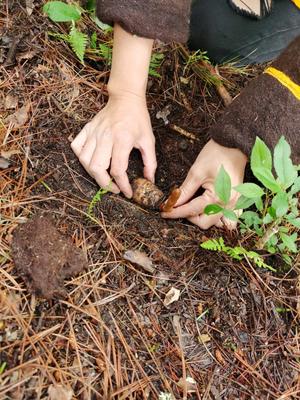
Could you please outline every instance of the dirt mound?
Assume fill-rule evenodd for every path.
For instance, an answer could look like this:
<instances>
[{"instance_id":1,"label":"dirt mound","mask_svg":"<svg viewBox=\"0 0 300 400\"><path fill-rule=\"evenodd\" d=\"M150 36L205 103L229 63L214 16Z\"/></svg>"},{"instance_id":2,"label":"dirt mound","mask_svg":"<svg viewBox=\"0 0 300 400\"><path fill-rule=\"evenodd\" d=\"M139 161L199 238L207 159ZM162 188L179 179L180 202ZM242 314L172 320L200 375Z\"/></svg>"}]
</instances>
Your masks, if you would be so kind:
<instances>
[{"instance_id":1,"label":"dirt mound","mask_svg":"<svg viewBox=\"0 0 300 400\"><path fill-rule=\"evenodd\" d=\"M18 226L15 231L12 245L14 261L17 269L23 277L28 287L38 295L47 299L62 297L67 294L64 288L64 279L68 278L79 273L83 269L87 267L87 262L83 252L72 244L69 239L65 237L57 230L48 217L40 215L25 223Z\"/></svg>"}]
</instances>

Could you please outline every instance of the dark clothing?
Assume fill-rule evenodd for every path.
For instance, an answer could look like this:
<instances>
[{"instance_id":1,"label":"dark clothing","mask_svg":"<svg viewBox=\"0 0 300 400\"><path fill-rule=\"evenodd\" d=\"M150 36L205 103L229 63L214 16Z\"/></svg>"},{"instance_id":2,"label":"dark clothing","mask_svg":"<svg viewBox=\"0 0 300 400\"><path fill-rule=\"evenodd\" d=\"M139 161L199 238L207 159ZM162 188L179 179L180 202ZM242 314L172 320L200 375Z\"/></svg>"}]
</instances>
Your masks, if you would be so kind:
<instances>
[{"instance_id":1,"label":"dark clothing","mask_svg":"<svg viewBox=\"0 0 300 400\"><path fill-rule=\"evenodd\" d=\"M265 141L268 146L273 147L283 134L293 149L292 155L295 162L300 163L300 137L299 133L300 121L300 100L288 88L283 85L275 78L263 72L258 78L252 80L248 85L224 112L210 129L209 134L216 142L227 147L236 147L242 150L245 154L249 155L254 144L256 135L260 137ZM300 95L300 37L297 37L271 66L285 73L295 84L299 85L299 97Z\"/></svg>"},{"instance_id":2,"label":"dark clothing","mask_svg":"<svg viewBox=\"0 0 300 400\"><path fill-rule=\"evenodd\" d=\"M285 135L288 142L293 146L293 160L300 163L300 136L298 132L300 125L300 100L286 87L271 75L263 74L250 83L225 111L218 121L210 130L210 135L216 142L227 147L240 148L245 154L249 155L256 136L261 137L270 147L274 147L281 135ZM100 20L107 23L117 22L130 32L146 37L157 38L166 41L185 41L188 35L190 0L97 0L97 10ZM300 35L290 45L272 65L288 76L294 83L300 85ZM199 3L205 3L207 0L199 0ZM220 0L215 1L224 2Z\"/></svg>"},{"instance_id":3,"label":"dark clothing","mask_svg":"<svg viewBox=\"0 0 300 400\"><path fill-rule=\"evenodd\" d=\"M187 42L189 31L190 5L192 0L101 0L97 0L97 12L100 20L105 23L111 24L114 22L118 23L126 30L131 33L148 38L159 39L165 42L175 41L178 42Z\"/></svg>"},{"instance_id":4,"label":"dark clothing","mask_svg":"<svg viewBox=\"0 0 300 400\"><path fill-rule=\"evenodd\" d=\"M258 63L264 63L274 59L284 50L293 39L300 35L300 10L291 1L285 0L279 0L273 1L271 13L267 17L260 19L255 19L240 15L232 9L228 2L223 0L197 0L192 3L189 45L190 49L195 50L201 49L207 51L210 60L218 64L233 61L238 62L238 65L246 65Z\"/></svg>"}]
</instances>

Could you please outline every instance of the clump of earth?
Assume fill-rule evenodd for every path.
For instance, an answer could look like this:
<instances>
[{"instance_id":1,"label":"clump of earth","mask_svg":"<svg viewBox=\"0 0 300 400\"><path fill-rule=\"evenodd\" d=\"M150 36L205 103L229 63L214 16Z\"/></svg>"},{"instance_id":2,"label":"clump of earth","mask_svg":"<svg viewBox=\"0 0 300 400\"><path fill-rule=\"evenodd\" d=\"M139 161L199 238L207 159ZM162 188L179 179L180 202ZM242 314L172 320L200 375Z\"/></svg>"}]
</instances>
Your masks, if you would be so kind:
<instances>
[{"instance_id":1,"label":"clump of earth","mask_svg":"<svg viewBox=\"0 0 300 400\"><path fill-rule=\"evenodd\" d=\"M27 222L18 226L15 230L12 243L13 257L16 268L22 276L29 290L46 299L60 298L66 296L66 291L64 287L64 280L77 274L87 267L87 261L84 253L73 244L70 239L61 234L54 225L49 217L42 215L38 215Z\"/></svg>"}]
</instances>

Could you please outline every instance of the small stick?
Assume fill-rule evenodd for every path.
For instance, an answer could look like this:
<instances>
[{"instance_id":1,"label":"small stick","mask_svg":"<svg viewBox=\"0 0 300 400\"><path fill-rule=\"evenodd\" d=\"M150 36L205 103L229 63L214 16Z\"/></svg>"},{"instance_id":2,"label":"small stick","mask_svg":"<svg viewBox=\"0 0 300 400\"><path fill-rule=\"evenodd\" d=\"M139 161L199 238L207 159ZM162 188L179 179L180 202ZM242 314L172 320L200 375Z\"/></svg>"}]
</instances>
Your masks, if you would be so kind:
<instances>
[{"instance_id":1,"label":"small stick","mask_svg":"<svg viewBox=\"0 0 300 400\"><path fill-rule=\"evenodd\" d=\"M173 130L177 132L181 135L184 136L189 139L198 141L199 140L196 136L196 135L190 132L189 132L182 128L174 124L170 124L169 127Z\"/></svg>"}]
</instances>

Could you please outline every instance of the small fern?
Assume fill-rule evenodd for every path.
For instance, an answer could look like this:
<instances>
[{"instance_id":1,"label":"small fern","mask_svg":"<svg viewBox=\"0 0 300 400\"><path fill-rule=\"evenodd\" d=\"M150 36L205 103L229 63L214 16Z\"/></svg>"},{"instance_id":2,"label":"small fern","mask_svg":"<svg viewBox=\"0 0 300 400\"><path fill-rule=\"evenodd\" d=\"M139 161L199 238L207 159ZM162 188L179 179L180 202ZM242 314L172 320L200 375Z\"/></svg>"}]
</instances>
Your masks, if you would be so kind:
<instances>
[{"instance_id":1,"label":"small fern","mask_svg":"<svg viewBox=\"0 0 300 400\"><path fill-rule=\"evenodd\" d=\"M83 65L84 62L84 56L87 45L89 40L87 35L83 33L78 30L77 29L74 22L73 21L72 26L68 37L68 41L72 49L79 59Z\"/></svg>"},{"instance_id":2,"label":"small fern","mask_svg":"<svg viewBox=\"0 0 300 400\"><path fill-rule=\"evenodd\" d=\"M100 202L104 194L105 195L109 191L108 189L100 188L94 196L91 201L88 207L87 214L90 218L93 218L94 216L94 209L97 203Z\"/></svg>"},{"instance_id":3,"label":"small fern","mask_svg":"<svg viewBox=\"0 0 300 400\"><path fill-rule=\"evenodd\" d=\"M275 269L264 262L262 257L257 253L253 251L249 251L244 248L240 246L232 247L226 246L222 237L218 239L211 239L204 242L199 246L204 249L218 252L222 252L231 257L232 259L240 261L244 258L252 260L256 266L267 269L273 272L277 272Z\"/></svg>"}]
</instances>

